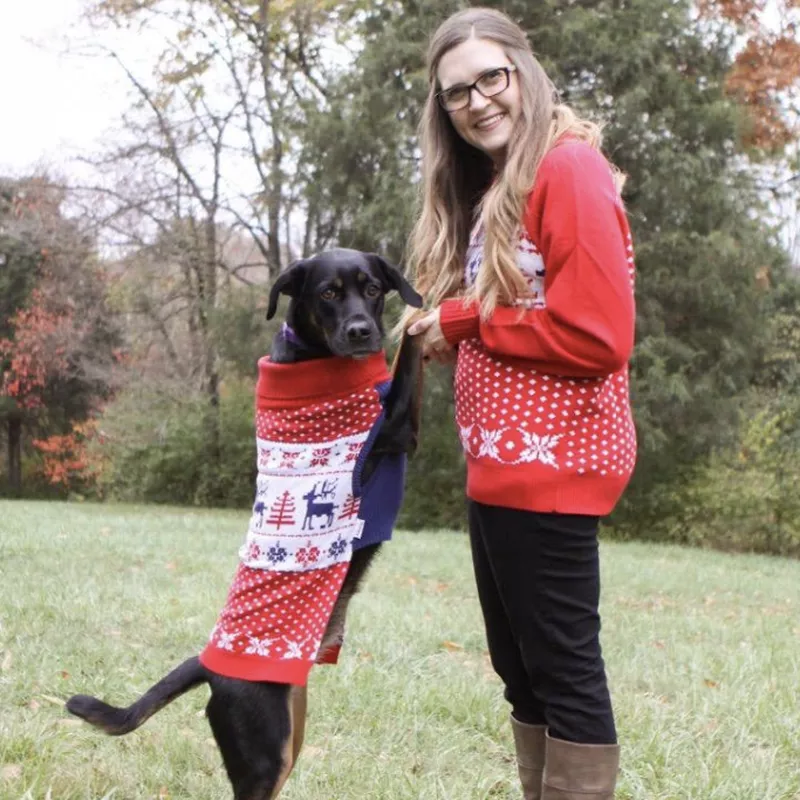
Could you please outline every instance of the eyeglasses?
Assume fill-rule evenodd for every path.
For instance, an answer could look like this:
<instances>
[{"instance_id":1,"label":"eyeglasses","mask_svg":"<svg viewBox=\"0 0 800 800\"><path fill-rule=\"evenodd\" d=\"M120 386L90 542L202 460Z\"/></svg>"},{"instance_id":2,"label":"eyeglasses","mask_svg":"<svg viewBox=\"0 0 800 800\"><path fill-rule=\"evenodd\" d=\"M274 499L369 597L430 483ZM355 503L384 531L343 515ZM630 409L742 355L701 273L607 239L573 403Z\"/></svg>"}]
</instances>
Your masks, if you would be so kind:
<instances>
[{"instance_id":1,"label":"eyeglasses","mask_svg":"<svg viewBox=\"0 0 800 800\"><path fill-rule=\"evenodd\" d=\"M457 85L441 91L436 94L439 103L444 110L450 113L466 108L470 104L472 89L476 90L480 95L487 99L500 94L508 88L510 81L510 74L516 70L516 66L505 66L487 70L478 77L476 81L468 85Z\"/></svg>"}]
</instances>

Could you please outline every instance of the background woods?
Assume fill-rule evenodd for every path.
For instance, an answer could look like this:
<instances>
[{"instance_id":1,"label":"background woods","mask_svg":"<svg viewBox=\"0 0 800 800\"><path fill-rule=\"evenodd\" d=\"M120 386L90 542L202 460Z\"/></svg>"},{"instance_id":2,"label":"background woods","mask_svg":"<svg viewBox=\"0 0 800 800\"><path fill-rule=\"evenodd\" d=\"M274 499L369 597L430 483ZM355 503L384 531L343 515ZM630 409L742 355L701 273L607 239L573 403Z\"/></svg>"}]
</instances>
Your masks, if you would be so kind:
<instances>
[{"instance_id":1,"label":"background woods","mask_svg":"<svg viewBox=\"0 0 800 800\"><path fill-rule=\"evenodd\" d=\"M112 394L116 369L122 357L122 338L118 322L105 299L110 279L97 260L93 239L76 220L66 218L63 213L64 193L40 180L0 182L0 377L0 417L5 423L7 438L7 482L10 493L42 490L42 481L75 490L88 481L93 470L84 452L92 421ZM22 480L27 464L28 480Z\"/></svg>"},{"instance_id":2,"label":"background woods","mask_svg":"<svg viewBox=\"0 0 800 800\"><path fill-rule=\"evenodd\" d=\"M415 128L425 93L424 43L439 20L466 3L449 0L106 0L85 4L95 34L91 46L74 43L127 77L131 104L108 148L91 156L90 178L60 186L45 177L5 179L0 185L0 414L8 437L3 491L33 495L54 492L159 502L246 506L252 499L252 391L256 359L268 346L270 331L262 319L267 284L293 259L336 244L380 251L400 264L415 208L419 157ZM800 380L799 239L800 9L794 0L763 6L756 2L645 0L529 3L488 1L520 20L566 102L605 124L605 150L628 177L625 194L636 244L638 325L633 371L640 460L633 486L610 524L615 534L800 554ZM404 523L412 527L461 527L463 472L450 406L449 373L428 372L423 449L412 467ZM104 41L104 32L121 28L156 31L162 46L149 65L134 64Z\"/></svg>"}]
</instances>

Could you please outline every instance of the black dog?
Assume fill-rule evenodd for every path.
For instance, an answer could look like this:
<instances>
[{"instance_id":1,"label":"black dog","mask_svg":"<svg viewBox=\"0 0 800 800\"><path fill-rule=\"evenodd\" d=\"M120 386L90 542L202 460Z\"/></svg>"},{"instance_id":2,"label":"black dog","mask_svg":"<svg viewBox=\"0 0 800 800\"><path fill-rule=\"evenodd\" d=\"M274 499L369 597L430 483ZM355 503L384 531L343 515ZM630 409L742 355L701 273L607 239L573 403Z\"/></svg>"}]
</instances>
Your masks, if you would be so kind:
<instances>
[{"instance_id":1,"label":"black dog","mask_svg":"<svg viewBox=\"0 0 800 800\"><path fill-rule=\"evenodd\" d=\"M115 708L93 697L77 694L67 702L67 710L114 736L131 732L171 701L197 685L208 683L212 692L206 712L237 800L267 800L277 797L297 757L303 740L305 712L305 687L281 683L242 680L222 676L205 668L194 656L172 671L128 708ZM267 318L274 317L281 292L291 298L285 325L273 341L270 360L281 365L334 356L361 358L381 350L384 296L395 289L407 304L420 308L422 300L397 269L378 256L340 248L294 263L275 281L270 294ZM384 405L386 414L364 465L365 481L383 457L393 454L412 454L416 447L419 406L420 359L411 337L404 338L395 362L394 378ZM323 649L328 639L342 630L347 607L381 544L355 549L323 639Z\"/></svg>"}]
</instances>

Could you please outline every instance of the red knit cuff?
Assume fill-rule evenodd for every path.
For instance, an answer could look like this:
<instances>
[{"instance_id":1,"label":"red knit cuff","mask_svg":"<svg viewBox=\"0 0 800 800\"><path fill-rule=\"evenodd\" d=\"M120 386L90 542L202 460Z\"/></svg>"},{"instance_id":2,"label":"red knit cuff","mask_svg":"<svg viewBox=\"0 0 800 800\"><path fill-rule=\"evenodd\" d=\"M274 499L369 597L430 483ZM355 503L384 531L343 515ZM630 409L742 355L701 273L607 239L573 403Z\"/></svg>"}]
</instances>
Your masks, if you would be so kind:
<instances>
[{"instance_id":1,"label":"red knit cuff","mask_svg":"<svg viewBox=\"0 0 800 800\"><path fill-rule=\"evenodd\" d=\"M463 339L480 338L480 321L479 306L477 301L470 301L465 303L462 299L454 298L443 301L440 307L440 323L443 335L450 345L455 345Z\"/></svg>"}]
</instances>

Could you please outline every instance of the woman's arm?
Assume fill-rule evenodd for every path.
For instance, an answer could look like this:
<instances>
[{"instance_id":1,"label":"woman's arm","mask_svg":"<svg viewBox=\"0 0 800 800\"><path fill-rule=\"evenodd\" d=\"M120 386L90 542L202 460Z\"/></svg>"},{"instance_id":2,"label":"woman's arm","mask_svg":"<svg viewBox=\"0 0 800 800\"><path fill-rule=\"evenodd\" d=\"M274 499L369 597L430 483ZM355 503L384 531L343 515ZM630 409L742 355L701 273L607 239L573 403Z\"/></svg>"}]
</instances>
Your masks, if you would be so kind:
<instances>
[{"instance_id":1,"label":"woman's arm","mask_svg":"<svg viewBox=\"0 0 800 800\"><path fill-rule=\"evenodd\" d=\"M584 143L572 142L554 148L543 161L527 206L524 223L531 239L536 243L545 264L545 307L527 310L520 307L498 307L487 321L480 320L477 304L455 299L443 301L439 322L445 337L452 345L465 338L479 338L489 351L530 361L533 367L543 372L576 377L600 377L621 369L630 358L633 346L635 310L631 274L633 260L627 222L608 164L599 153Z\"/></svg>"}]
</instances>

